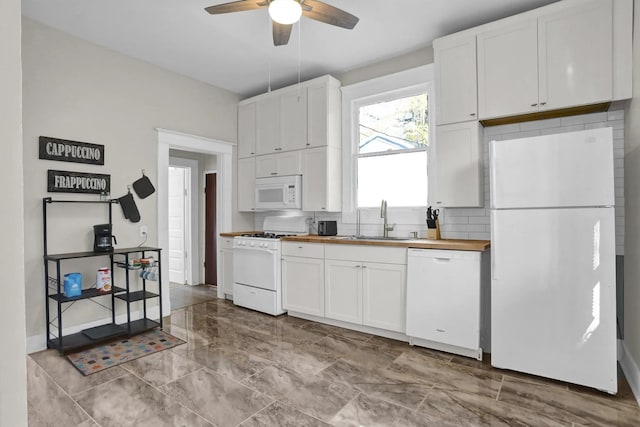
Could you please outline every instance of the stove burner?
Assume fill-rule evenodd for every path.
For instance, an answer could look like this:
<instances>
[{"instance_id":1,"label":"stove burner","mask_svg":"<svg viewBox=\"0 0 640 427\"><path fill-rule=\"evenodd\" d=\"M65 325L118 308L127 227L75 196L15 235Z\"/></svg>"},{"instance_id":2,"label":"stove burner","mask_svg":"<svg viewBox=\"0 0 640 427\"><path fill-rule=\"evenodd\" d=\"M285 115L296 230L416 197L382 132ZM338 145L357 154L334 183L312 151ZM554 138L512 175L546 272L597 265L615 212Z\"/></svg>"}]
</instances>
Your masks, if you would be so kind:
<instances>
[{"instance_id":1,"label":"stove burner","mask_svg":"<svg viewBox=\"0 0 640 427\"><path fill-rule=\"evenodd\" d=\"M245 237L265 238L268 239L279 239L283 237L294 236L296 235L294 234L284 234L268 233L263 232L259 233L251 233L243 234L240 236Z\"/></svg>"}]
</instances>

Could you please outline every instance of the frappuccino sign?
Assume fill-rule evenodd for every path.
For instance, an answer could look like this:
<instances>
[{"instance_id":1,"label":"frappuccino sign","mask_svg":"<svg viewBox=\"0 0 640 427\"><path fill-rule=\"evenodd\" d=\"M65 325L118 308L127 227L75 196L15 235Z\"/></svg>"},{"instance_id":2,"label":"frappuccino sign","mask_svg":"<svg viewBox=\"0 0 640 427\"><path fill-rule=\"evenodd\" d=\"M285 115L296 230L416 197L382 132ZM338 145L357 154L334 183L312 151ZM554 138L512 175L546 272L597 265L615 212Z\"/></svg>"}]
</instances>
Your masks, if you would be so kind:
<instances>
[{"instance_id":1,"label":"frappuccino sign","mask_svg":"<svg viewBox=\"0 0 640 427\"><path fill-rule=\"evenodd\" d=\"M48 180L48 192L76 193L105 194L110 193L110 175L102 174L96 174L64 171L54 170L47 170Z\"/></svg>"},{"instance_id":2,"label":"frappuccino sign","mask_svg":"<svg viewBox=\"0 0 640 427\"><path fill-rule=\"evenodd\" d=\"M104 145L93 144L88 143L54 138L43 136L39 136L39 158L41 159L100 165L104 165Z\"/></svg>"}]
</instances>

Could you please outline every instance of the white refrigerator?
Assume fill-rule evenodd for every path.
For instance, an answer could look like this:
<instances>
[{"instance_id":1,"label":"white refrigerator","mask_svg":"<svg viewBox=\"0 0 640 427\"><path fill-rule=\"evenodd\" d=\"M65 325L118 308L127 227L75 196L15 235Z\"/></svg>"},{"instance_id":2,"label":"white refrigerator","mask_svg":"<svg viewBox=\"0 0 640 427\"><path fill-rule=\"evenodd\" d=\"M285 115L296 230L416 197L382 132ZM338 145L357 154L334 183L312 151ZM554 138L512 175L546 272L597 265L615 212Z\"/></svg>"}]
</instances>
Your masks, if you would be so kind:
<instances>
[{"instance_id":1,"label":"white refrigerator","mask_svg":"<svg viewBox=\"0 0 640 427\"><path fill-rule=\"evenodd\" d=\"M520 139L490 142L492 272L491 303L492 365L498 368L509 369L591 387L613 394L617 393L615 283L615 216L614 169L612 128L599 129Z\"/></svg>"}]
</instances>

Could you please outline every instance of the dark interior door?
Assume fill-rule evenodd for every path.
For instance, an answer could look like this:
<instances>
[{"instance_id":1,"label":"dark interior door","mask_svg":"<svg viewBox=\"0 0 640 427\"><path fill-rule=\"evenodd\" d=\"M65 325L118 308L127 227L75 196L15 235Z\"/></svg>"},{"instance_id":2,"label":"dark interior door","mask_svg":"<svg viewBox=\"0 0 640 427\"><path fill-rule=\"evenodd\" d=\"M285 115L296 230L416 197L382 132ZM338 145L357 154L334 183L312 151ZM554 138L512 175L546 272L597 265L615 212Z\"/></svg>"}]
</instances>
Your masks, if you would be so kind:
<instances>
[{"instance_id":1,"label":"dark interior door","mask_svg":"<svg viewBox=\"0 0 640 427\"><path fill-rule=\"evenodd\" d=\"M205 283L215 285L217 285L217 241L216 214L217 210L216 199L216 173L208 173L206 177L205 193L206 197L205 220Z\"/></svg>"}]
</instances>

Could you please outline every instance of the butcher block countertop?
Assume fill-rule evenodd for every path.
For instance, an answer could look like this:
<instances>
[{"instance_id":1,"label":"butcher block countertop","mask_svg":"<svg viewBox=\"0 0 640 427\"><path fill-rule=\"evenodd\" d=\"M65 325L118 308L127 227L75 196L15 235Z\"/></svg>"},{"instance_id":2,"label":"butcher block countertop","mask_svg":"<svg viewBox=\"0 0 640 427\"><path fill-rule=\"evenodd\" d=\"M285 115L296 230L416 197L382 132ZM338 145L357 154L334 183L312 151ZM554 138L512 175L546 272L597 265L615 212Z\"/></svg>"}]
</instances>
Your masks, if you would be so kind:
<instances>
[{"instance_id":1,"label":"butcher block countertop","mask_svg":"<svg viewBox=\"0 0 640 427\"><path fill-rule=\"evenodd\" d=\"M361 238L354 239L349 236L328 236L306 235L304 236L295 236L285 237L280 240L287 242L298 242L355 245L363 245L428 249L456 250L475 251L486 251L490 246L490 240L472 240L450 239L433 240L425 239L389 240L381 240Z\"/></svg>"},{"instance_id":2,"label":"butcher block countertop","mask_svg":"<svg viewBox=\"0 0 640 427\"><path fill-rule=\"evenodd\" d=\"M473 240L451 239L432 240L427 239L388 240L368 239L364 238L354 239L350 236L330 236L305 235L301 236L293 236L280 238L282 241L289 242L321 243L330 244L364 245L377 246L415 248L426 249L459 250L472 251L486 251L490 246L490 240ZM220 233L220 237L234 237L249 233L258 233L258 231L243 231L239 232L230 232Z\"/></svg>"}]
</instances>

